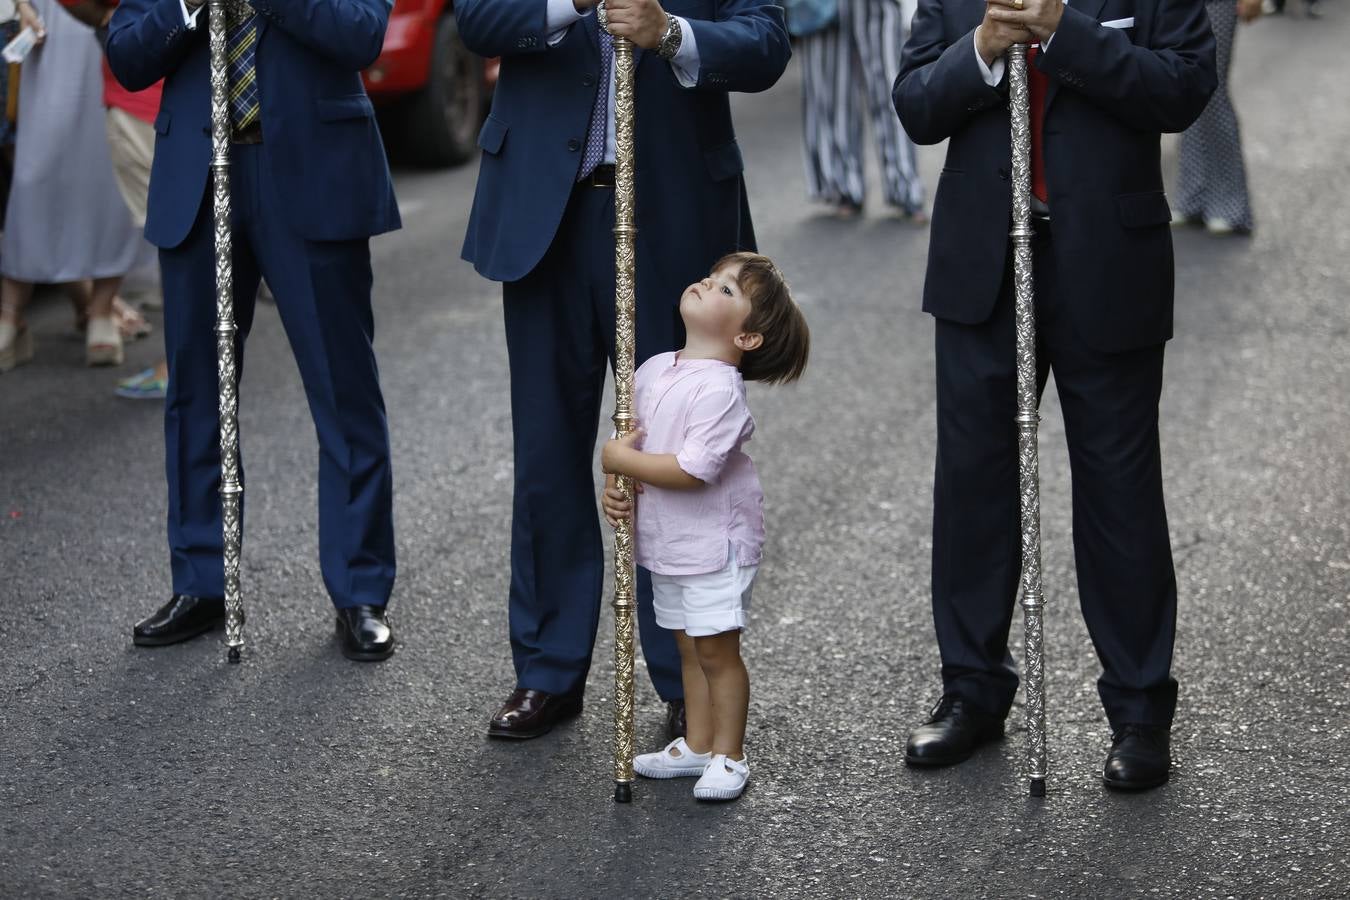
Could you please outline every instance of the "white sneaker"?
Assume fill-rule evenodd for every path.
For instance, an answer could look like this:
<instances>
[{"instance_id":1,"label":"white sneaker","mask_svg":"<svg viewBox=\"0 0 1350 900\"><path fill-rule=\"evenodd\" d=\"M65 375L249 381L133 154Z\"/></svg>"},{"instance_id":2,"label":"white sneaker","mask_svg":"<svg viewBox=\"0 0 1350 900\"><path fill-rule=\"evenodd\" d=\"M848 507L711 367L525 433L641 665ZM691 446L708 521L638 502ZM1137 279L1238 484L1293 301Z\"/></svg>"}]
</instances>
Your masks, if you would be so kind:
<instances>
[{"instance_id":1,"label":"white sneaker","mask_svg":"<svg viewBox=\"0 0 1350 900\"><path fill-rule=\"evenodd\" d=\"M634 768L637 773L647 778L658 779L667 779L681 777L701 776L712 759L711 753L696 753L689 749L683 737L671 741L662 751L637 755L634 760Z\"/></svg>"},{"instance_id":2,"label":"white sneaker","mask_svg":"<svg viewBox=\"0 0 1350 900\"><path fill-rule=\"evenodd\" d=\"M1221 218L1213 217L1205 219L1205 226L1209 233L1219 235L1225 235L1234 233L1237 230L1233 224Z\"/></svg>"},{"instance_id":3,"label":"white sneaker","mask_svg":"<svg viewBox=\"0 0 1350 900\"><path fill-rule=\"evenodd\" d=\"M739 761L730 759L726 754L718 754L713 756L693 790L694 798L702 800L733 800L740 796L749 781L748 757Z\"/></svg>"}]
</instances>

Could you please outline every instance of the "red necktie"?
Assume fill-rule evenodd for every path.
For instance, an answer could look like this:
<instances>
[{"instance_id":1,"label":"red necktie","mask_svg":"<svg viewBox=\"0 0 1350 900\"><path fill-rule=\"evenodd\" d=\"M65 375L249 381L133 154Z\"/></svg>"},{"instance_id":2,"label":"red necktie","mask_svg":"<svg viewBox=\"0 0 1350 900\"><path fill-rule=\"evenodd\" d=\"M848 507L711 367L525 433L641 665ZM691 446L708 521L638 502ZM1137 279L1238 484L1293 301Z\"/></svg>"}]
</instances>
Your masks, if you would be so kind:
<instances>
[{"instance_id":1,"label":"red necktie","mask_svg":"<svg viewBox=\"0 0 1350 900\"><path fill-rule=\"evenodd\" d=\"M1026 57L1028 78L1031 137L1031 164L1032 192L1035 197L1043 202L1048 202L1043 151L1043 129L1045 114L1045 99L1049 82L1048 77L1033 64L1040 50L1039 45L1030 45Z\"/></svg>"}]
</instances>

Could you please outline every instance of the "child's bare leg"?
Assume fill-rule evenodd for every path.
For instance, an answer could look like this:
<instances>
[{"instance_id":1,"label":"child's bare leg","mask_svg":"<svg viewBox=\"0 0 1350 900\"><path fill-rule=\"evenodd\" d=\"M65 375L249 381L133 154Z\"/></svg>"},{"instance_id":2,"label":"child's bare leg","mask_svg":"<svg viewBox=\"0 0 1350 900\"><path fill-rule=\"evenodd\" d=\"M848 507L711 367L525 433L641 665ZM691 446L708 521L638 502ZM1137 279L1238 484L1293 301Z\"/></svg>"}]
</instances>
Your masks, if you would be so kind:
<instances>
[{"instance_id":1,"label":"child's bare leg","mask_svg":"<svg viewBox=\"0 0 1350 900\"><path fill-rule=\"evenodd\" d=\"M712 705L713 729L712 753L727 755L730 759L739 760L744 758L744 738L748 709L749 685L748 674L739 652L740 631L734 630L710 636L694 638L700 665L707 682Z\"/></svg>"},{"instance_id":2,"label":"child's bare leg","mask_svg":"<svg viewBox=\"0 0 1350 900\"><path fill-rule=\"evenodd\" d=\"M681 630L675 630L674 634L681 660L682 678L685 695L686 725L686 744L694 753L708 753L713 743L714 725L709 686L701 666L694 639Z\"/></svg>"}]
</instances>

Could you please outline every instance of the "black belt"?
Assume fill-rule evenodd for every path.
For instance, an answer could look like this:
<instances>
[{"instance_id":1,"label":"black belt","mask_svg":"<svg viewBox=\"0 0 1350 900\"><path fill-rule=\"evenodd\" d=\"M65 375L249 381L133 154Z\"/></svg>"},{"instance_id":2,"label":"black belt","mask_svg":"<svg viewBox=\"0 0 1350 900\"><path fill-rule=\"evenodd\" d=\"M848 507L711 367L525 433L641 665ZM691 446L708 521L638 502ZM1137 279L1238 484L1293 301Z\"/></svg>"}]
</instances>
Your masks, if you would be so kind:
<instances>
[{"instance_id":1,"label":"black belt","mask_svg":"<svg viewBox=\"0 0 1350 900\"><path fill-rule=\"evenodd\" d=\"M263 142L262 126L260 122L255 122L241 130L232 130L231 137L232 144L259 144Z\"/></svg>"},{"instance_id":2,"label":"black belt","mask_svg":"<svg viewBox=\"0 0 1350 900\"><path fill-rule=\"evenodd\" d=\"M596 167L591 174L579 181L577 185L598 188L613 188L615 184L615 165L605 164Z\"/></svg>"}]
</instances>

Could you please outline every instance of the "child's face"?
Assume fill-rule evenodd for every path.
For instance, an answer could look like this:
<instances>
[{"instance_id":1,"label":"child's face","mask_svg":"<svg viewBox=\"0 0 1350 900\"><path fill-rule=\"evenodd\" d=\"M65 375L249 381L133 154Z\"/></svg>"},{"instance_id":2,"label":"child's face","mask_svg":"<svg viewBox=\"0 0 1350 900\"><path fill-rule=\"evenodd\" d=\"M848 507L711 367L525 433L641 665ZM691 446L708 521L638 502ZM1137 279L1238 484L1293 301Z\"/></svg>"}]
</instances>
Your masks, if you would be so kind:
<instances>
[{"instance_id":1,"label":"child's face","mask_svg":"<svg viewBox=\"0 0 1350 900\"><path fill-rule=\"evenodd\" d=\"M719 269L706 278L689 286L681 297L679 309L688 333L699 337L723 340L730 344L742 333L744 324L751 311L751 303L741 290L738 281L741 265L737 263Z\"/></svg>"}]
</instances>

